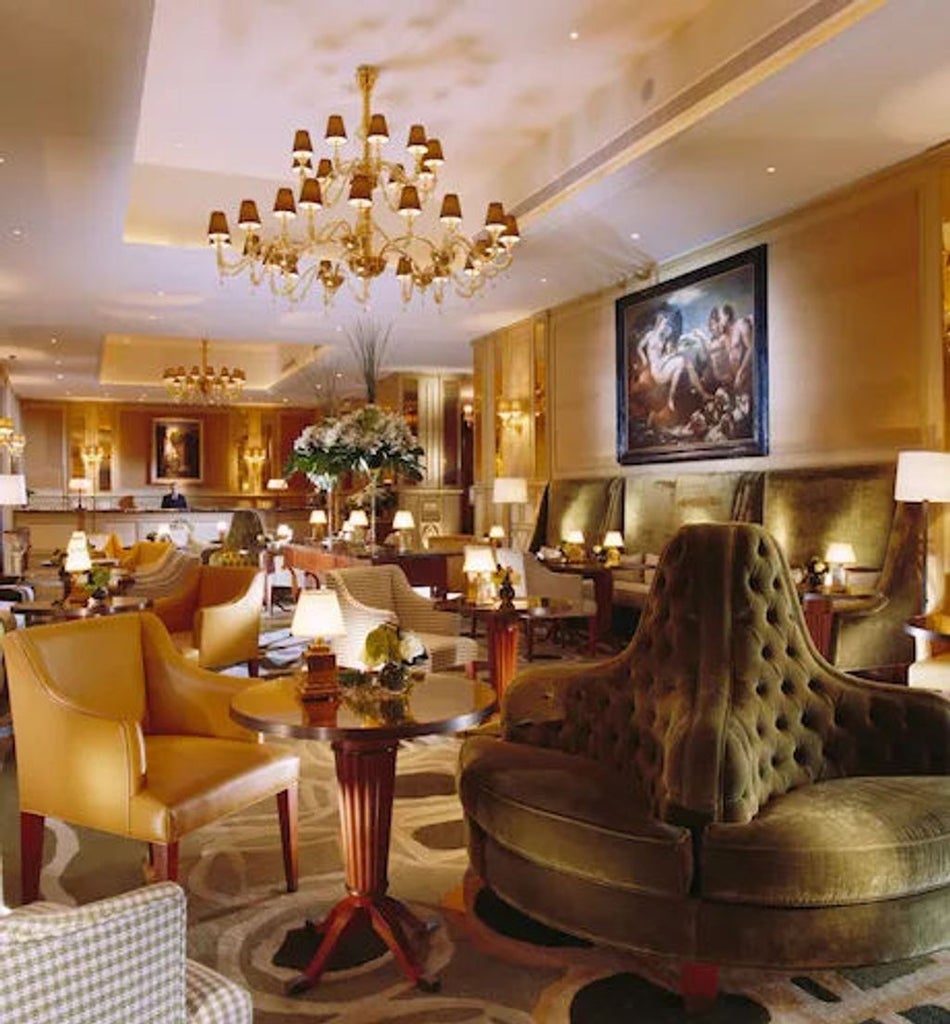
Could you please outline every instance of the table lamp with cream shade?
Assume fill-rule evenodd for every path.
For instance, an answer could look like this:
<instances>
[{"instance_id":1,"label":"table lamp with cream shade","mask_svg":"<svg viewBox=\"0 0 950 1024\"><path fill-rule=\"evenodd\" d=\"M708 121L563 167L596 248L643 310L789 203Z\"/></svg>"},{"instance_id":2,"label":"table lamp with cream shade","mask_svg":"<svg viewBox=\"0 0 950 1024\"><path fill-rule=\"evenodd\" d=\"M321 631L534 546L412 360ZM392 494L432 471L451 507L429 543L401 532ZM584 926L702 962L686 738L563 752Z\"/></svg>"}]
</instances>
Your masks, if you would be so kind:
<instances>
[{"instance_id":1,"label":"table lamp with cream shade","mask_svg":"<svg viewBox=\"0 0 950 1024\"><path fill-rule=\"evenodd\" d=\"M356 508L350 514L347 521L347 524L354 534L354 540L358 543L364 543L366 538L366 531L370 525L370 521L366 511L361 508Z\"/></svg>"},{"instance_id":2,"label":"table lamp with cream shade","mask_svg":"<svg viewBox=\"0 0 950 1024\"><path fill-rule=\"evenodd\" d=\"M926 614L928 597L927 576L929 547L928 538L928 506L929 502L950 503L950 452L913 450L899 452L898 457L894 496L897 501L922 504L921 612Z\"/></svg>"},{"instance_id":3,"label":"table lamp with cream shade","mask_svg":"<svg viewBox=\"0 0 950 1024\"><path fill-rule=\"evenodd\" d=\"M304 653L307 665L307 676L300 688L301 699L306 700L330 699L337 695L339 689L335 656L326 642L329 638L346 635L346 630L336 592L332 590L304 590L300 594L295 608L290 630L292 636L306 638L311 641Z\"/></svg>"},{"instance_id":4,"label":"table lamp with cream shade","mask_svg":"<svg viewBox=\"0 0 950 1024\"><path fill-rule=\"evenodd\" d=\"M844 591L846 587L846 567L855 564L856 558L853 546L849 543L836 541L829 543L824 559L828 566L829 572L831 589L837 591Z\"/></svg>"},{"instance_id":5,"label":"table lamp with cream shade","mask_svg":"<svg viewBox=\"0 0 950 1024\"><path fill-rule=\"evenodd\" d=\"M92 563L86 533L82 531L73 531L67 544L66 553L62 568L62 579L64 591L64 599L69 598L74 589L78 588L84 576L92 569Z\"/></svg>"},{"instance_id":6,"label":"table lamp with cream shade","mask_svg":"<svg viewBox=\"0 0 950 1024\"><path fill-rule=\"evenodd\" d=\"M512 506L526 503L528 499L527 480L522 477L495 477L493 484L493 492L492 499L494 504L505 506L505 514L504 533L508 538L512 538Z\"/></svg>"},{"instance_id":7,"label":"table lamp with cream shade","mask_svg":"<svg viewBox=\"0 0 950 1024\"><path fill-rule=\"evenodd\" d=\"M586 556L586 539L584 533L578 529L573 529L566 532L563 545L564 554L568 562L583 562Z\"/></svg>"},{"instance_id":8,"label":"table lamp with cream shade","mask_svg":"<svg viewBox=\"0 0 950 1024\"><path fill-rule=\"evenodd\" d=\"M620 554L624 546L624 540L622 534L617 530L610 530L605 534L602 545L605 551L605 564L610 567L620 565Z\"/></svg>"},{"instance_id":9,"label":"table lamp with cream shade","mask_svg":"<svg viewBox=\"0 0 950 1024\"><path fill-rule=\"evenodd\" d=\"M91 481L85 477L76 477L68 479L67 490L77 495L77 499L76 510L83 510L83 496L90 493L92 489Z\"/></svg>"},{"instance_id":10,"label":"table lamp with cream shade","mask_svg":"<svg viewBox=\"0 0 950 1024\"><path fill-rule=\"evenodd\" d=\"M311 540L316 541L320 540L326 528L328 521L327 511L318 509L311 512L309 518L309 522L311 529Z\"/></svg>"},{"instance_id":11,"label":"table lamp with cream shade","mask_svg":"<svg viewBox=\"0 0 950 1024\"><path fill-rule=\"evenodd\" d=\"M269 491L284 491L288 489L288 483L286 479L282 478L271 478L267 480L266 489Z\"/></svg>"},{"instance_id":12,"label":"table lamp with cream shade","mask_svg":"<svg viewBox=\"0 0 950 1024\"><path fill-rule=\"evenodd\" d=\"M27 495L24 474L18 474L8 473L0 475L0 508L27 504ZM4 573L11 575L20 575L22 571L22 564L15 571L11 563L15 562L22 563L22 558L26 548L19 546L17 534L13 532L7 532L5 524L4 529L4 548L3 555Z\"/></svg>"},{"instance_id":13,"label":"table lamp with cream shade","mask_svg":"<svg viewBox=\"0 0 950 1024\"><path fill-rule=\"evenodd\" d=\"M464 545L463 573L467 580L466 600L478 604L490 604L494 598L491 580L497 567L494 553L491 547L483 545Z\"/></svg>"},{"instance_id":14,"label":"table lamp with cream shade","mask_svg":"<svg viewBox=\"0 0 950 1024\"><path fill-rule=\"evenodd\" d=\"M400 553L404 553L409 548L407 534L415 529L415 524L413 515L410 510L401 509L396 511L393 520L393 529L398 533L398 549Z\"/></svg>"}]
</instances>

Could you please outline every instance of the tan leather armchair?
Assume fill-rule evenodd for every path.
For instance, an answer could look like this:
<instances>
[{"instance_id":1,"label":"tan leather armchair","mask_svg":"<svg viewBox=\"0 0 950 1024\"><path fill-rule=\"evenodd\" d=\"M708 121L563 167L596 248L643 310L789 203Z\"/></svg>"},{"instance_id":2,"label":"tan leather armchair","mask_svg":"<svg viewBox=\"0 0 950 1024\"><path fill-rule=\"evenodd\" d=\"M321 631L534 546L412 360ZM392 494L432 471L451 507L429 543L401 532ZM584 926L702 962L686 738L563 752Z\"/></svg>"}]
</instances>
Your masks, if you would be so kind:
<instances>
[{"instance_id":1,"label":"tan leather armchair","mask_svg":"<svg viewBox=\"0 0 950 1024\"><path fill-rule=\"evenodd\" d=\"M179 839L208 823L271 796L277 796L288 891L297 889L297 797L299 758L280 748L261 744L260 737L236 725L229 716L230 701L248 682L195 668L180 655L159 619L150 613L123 614L15 631L3 638L13 718L16 724L23 900L28 903L38 896L45 816L147 842L154 880L176 879Z\"/></svg>"},{"instance_id":2,"label":"tan leather armchair","mask_svg":"<svg viewBox=\"0 0 950 1024\"><path fill-rule=\"evenodd\" d=\"M264 596L264 576L257 568L201 565L187 580L184 589L155 601L154 611L166 626L176 646L185 657L196 662L201 668L218 669L247 661L249 674L255 677L258 673L260 620Z\"/></svg>"}]
</instances>

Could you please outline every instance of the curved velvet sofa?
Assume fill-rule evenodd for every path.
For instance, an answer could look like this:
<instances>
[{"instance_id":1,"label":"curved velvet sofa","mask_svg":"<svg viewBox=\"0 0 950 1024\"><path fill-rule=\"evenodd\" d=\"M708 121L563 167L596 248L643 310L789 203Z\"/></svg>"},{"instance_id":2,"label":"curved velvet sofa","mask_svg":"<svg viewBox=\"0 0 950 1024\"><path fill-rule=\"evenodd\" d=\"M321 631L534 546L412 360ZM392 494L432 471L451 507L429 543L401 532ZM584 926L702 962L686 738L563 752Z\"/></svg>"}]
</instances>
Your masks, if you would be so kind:
<instances>
[{"instance_id":1,"label":"curved velvet sofa","mask_svg":"<svg viewBox=\"0 0 950 1024\"><path fill-rule=\"evenodd\" d=\"M850 678L821 660L809 639L788 567L774 539L758 525L731 523L684 526L665 549L637 633L626 650L607 662L531 670L518 675L504 696L499 735L472 735L462 746L459 779L472 867L503 899L550 925L600 942L707 963L796 968L864 964L918 955L950 943L950 703L936 694Z\"/></svg>"}]
</instances>

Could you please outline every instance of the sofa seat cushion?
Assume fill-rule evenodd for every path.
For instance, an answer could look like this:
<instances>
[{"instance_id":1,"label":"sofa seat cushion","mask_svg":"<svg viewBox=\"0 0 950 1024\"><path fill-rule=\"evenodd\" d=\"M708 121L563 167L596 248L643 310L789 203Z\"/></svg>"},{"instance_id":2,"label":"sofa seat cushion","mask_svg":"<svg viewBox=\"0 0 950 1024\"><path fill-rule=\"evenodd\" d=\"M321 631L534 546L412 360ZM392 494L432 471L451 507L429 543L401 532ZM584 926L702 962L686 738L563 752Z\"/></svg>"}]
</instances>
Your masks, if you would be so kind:
<instances>
[{"instance_id":1,"label":"sofa seat cushion","mask_svg":"<svg viewBox=\"0 0 950 1024\"><path fill-rule=\"evenodd\" d=\"M478 643L473 639L465 636L425 633L415 633L428 652L429 658L429 671L440 672L457 665L462 665L478 660Z\"/></svg>"},{"instance_id":2,"label":"sofa seat cushion","mask_svg":"<svg viewBox=\"0 0 950 1024\"><path fill-rule=\"evenodd\" d=\"M775 906L836 906L903 897L942 887L950 876L950 776L892 776L837 779L801 787L774 799L747 824L713 824L704 833L702 861L702 895L709 899Z\"/></svg>"},{"instance_id":3,"label":"sofa seat cushion","mask_svg":"<svg viewBox=\"0 0 950 1024\"><path fill-rule=\"evenodd\" d=\"M612 772L590 759L480 735L467 738L461 752L459 786L463 808L479 827L512 852L551 869L616 888L638 892L680 896L687 895L692 878L692 851L689 831L655 820L635 782Z\"/></svg>"},{"instance_id":4,"label":"sofa seat cushion","mask_svg":"<svg viewBox=\"0 0 950 1024\"><path fill-rule=\"evenodd\" d=\"M910 686L950 692L950 653L945 653L921 660L913 663L908 667L908 682Z\"/></svg>"}]
</instances>

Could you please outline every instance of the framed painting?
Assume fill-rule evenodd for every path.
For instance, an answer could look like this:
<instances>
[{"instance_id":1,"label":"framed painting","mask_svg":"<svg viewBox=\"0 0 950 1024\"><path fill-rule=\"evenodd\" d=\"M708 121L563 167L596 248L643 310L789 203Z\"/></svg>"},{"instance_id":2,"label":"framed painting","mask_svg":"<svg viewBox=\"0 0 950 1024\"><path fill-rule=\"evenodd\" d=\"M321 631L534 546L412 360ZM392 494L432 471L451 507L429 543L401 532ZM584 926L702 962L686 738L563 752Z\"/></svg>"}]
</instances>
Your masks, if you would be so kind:
<instances>
[{"instance_id":1,"label":"framed painting","mask_svg":"<svg viewBox=\"0 0 950 1024\"><path fill-rule=\"evenodd\" d=\"M197 419L155 418L152 422L152 441L151 482L156 483L169 483L173 481L185 481L200 482L202 478L203 457L202 442L202 421Z\"/></svg>"},{"instance_id":2,"label":"framed painting","mask_svg":"<svg viewBox=\"0 0 950 1024\"><path fill-rule=\"evenodd\" d=\"M617 459L623 464L765 455L768 451L768 424L766 250L764 244L616 301L617 407Z\"/></svg>"}]
</instances>

